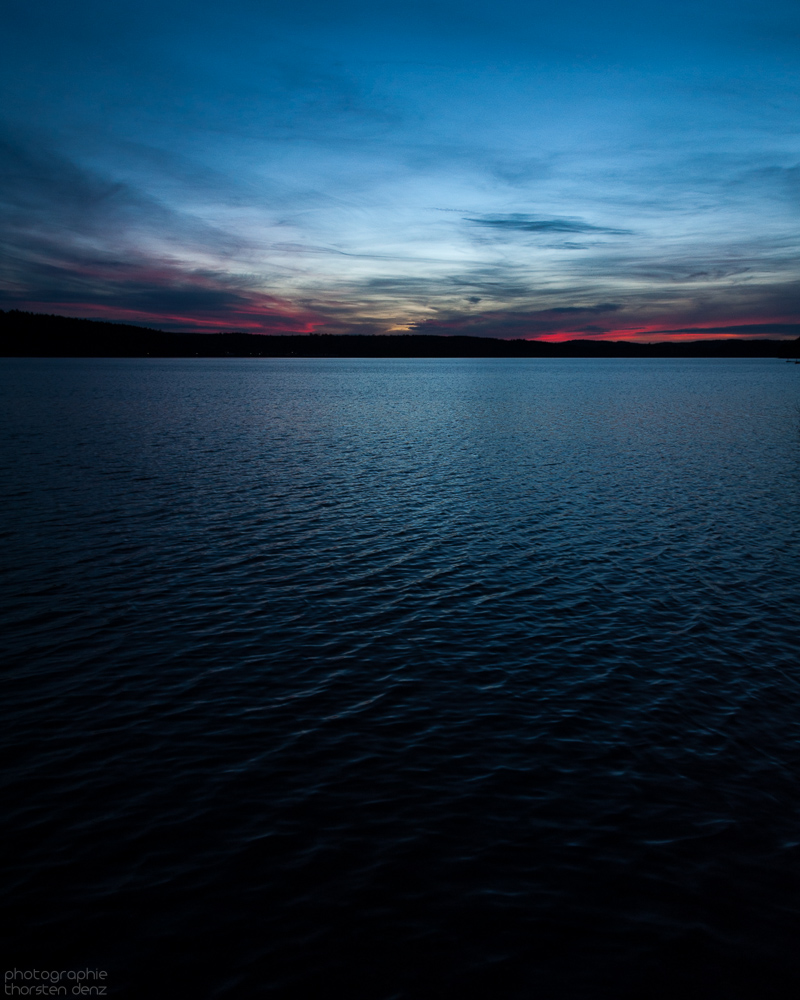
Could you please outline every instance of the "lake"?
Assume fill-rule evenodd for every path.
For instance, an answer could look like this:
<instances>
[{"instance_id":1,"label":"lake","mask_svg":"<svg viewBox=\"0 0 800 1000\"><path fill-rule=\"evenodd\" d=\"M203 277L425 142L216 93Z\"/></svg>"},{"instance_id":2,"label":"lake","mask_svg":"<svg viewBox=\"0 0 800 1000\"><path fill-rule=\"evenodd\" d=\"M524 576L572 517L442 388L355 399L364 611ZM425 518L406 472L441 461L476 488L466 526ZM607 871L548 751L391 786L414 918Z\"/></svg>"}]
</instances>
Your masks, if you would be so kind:
<instances>
[{"instance_id":1,"label":"lake","mask_svg":"<svg viewBox=\"0 0 800 1000\"><path fill-rule=\"evenodd\" d=\"M107 970L108 996L328 998L359 1000L765 997L798 996L800 915L800 368L775 360L410 360L290 359L14 359L1 362L3 742L12 762L4 774L2 799L9 838L4 896L12 921L7 967Z\"/></svg>"}]
</instances>

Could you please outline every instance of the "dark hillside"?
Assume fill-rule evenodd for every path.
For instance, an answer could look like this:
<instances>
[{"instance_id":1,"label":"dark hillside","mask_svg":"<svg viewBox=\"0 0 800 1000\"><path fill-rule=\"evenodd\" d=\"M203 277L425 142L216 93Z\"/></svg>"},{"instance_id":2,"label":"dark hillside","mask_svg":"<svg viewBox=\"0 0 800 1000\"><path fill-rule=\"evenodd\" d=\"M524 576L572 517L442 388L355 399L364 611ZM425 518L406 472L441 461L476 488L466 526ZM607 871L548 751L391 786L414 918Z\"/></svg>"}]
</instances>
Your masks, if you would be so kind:
<instances>
[{"instance_id":1,"label":"dark hillside","mask_svg":"<svg viewBox=\"0 0 800 1000\"><path fill-rule=\"evenodd\" d=\"M50 315L0 310L0 356L38 357L476 357L800 357L800 341L731 339L643 344L626 341L574 340L561 343L457 336L414 335L361 336L345 335L306 335L274 336L238 333L197 334L164 332L156 329Z\"/></svg>"}]
</instances>

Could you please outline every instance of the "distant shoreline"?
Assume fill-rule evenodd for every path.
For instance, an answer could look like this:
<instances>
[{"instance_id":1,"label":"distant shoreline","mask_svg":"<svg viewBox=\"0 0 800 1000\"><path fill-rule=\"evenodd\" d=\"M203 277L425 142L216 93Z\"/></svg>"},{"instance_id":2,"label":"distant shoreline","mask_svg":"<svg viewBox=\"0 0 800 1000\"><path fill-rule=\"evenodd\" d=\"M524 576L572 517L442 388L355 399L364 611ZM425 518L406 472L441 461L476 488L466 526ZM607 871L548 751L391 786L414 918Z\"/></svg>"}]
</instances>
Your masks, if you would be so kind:
<instances>
[{"instance_id":1,"label":"distant shoreline","mask_svg":"<svg viewBox=\"0 0 800 1000\"><path fill-rule=\"evenodd\" d=\"M800 358L800 340L731 338L680 342L639 343L630 341L573 340L555 343L532 340L506 340L484 337L421 335L269 335L238 333L174 333L123 324L34 313L0 310L0 357L202 357L206 358L287 357L326 358L567 358Z\"/></svg>"}]
</instances>

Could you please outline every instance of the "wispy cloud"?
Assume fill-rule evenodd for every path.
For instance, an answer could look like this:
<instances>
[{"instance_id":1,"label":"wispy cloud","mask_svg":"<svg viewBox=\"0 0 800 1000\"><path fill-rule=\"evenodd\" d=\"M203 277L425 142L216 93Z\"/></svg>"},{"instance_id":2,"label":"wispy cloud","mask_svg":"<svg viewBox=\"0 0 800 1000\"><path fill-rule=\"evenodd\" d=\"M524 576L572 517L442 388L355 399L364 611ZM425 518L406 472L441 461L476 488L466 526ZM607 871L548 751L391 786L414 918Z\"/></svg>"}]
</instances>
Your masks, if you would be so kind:
<instances>
[{"instance_id":1,"label":"wispy cloud","mask_svg":"<svg viewBox=\"0 0 800 1000\"><path fill-rule=\"evenodd\" d=\"M677 334L727 335L745 337L774 336L795 337L800 336L800 323L753 323L722 326L688 327L669 329L663 329L654 332L672 335Z\"/></svg>"},{"instance_id":2,"label":"wispy cloud","mask_svg":"<svg viewBox=\"0 0 800 1000\"><path fill-rule=\"evenodd\" d=\"M383 332L400 329L502 336L624 336L659 330L665 335L783 335L800 316L800 170L791 122L800 98L800 87L777 58L800 23L797 6L782 5L778 31L774 5L751 13L766 33L744 29L740 6L714 8L695 19L690 33L662 8L601 9L581 0L575 11L464 1L454 18L451 5L323 5L317 0L278 7L230 0L223 19L207 0L140 0L134 20L121 6L96 17L96 4L81 0L67 6L46 0L36 9L16 4L0 38L0 81L6 125L0 125L0 298L4 304L133 320L173 328Z\"/></svg>"},{"instance_id":3,"label":"wispy cloud","mask_svg":"<svg viewBox=\"0 0 800 1000\"><path fill-rule=\"evenodd\" d=\"M540 218L520 213L466 218L465 221L477 226L507 232L542 234L564 233L569 234L631 235L631 230L594 225L578 219L556 218Z\"/></svg>"}]
</instances>

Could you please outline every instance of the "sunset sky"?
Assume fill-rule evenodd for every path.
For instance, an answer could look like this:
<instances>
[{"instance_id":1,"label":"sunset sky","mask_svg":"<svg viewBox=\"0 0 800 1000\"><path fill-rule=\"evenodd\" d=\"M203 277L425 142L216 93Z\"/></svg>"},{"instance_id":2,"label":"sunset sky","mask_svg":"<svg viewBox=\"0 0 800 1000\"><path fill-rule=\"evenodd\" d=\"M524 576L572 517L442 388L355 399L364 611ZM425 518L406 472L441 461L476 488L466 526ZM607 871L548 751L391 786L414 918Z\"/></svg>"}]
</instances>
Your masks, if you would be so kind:
<instances>
[{"instance_id":1,"label":"sunset sky","mask_svg":"<svg viewBox=\"0 0 800 1000\"><path fill-rule=\"evenodd\" d=\"M1 307L111 319L175 330L360 333L412 332L510 337L689 337L724 334L798 336L800 329L800 6L796 2L511 2L337 3L176 0L6 2L0 47Z\"/></svg>"}]
</instances>

